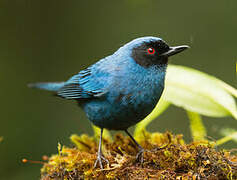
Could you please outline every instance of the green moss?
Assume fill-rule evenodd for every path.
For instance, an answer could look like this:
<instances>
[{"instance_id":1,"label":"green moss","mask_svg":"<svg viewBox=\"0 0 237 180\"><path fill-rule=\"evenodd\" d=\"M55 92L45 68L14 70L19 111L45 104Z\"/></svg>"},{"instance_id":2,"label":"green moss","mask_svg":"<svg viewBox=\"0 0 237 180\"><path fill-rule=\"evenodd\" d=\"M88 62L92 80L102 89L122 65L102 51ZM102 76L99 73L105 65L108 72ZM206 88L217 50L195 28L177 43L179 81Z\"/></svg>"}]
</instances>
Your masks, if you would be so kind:
<instances>
[{"instance_id":1,"label":"green moss","mask_svg":"<svg viewBox=\"0 0 237 180\"><path fill-rule=\"evenodd\" d=\"M59 153L50 157L47 163L45 163L41 170L41 180L60 179L153 179L225 179L237 179L237 155L231 155L229 151L224 150L220 151L216 150L213 143L206 141L193 142L186 145L181 135L172 135L171 133L167 132L163 134L159 133L152 133L144 132L144 138L139 139L140 144L146 149L149 150L144 153L144 163L142 164L136 161L137 148L128 137L124 136L121 134L116 134L113 141L109 140L104 140L103 144L103 153L110 163L102 170L98 168L94 169L93 166L96 159L97 145L97 140L84 134L80 136L74 135L70 138L75 145L75 148L69 148L65 146L58 145Z\"/></svg>"}]
</instances>

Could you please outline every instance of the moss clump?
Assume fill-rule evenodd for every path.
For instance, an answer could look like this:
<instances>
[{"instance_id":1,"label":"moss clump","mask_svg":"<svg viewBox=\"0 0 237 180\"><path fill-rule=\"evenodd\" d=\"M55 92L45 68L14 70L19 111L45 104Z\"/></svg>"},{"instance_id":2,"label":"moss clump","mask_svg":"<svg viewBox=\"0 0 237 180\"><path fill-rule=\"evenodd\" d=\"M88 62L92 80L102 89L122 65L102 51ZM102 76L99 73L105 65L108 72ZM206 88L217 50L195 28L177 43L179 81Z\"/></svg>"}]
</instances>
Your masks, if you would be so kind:
<instances>
[{"instance_id":1,"label":"moss clump","mask_svg":"<svg viewBox=\"0 0 237 180\"><path fill-rule=\"evenodd\" d=\"M193 142L189 144L185 144L182 138L182 135L172 135L171 133L167 132L163 134L157 133L152 133L144 132L144 138L139 140L140 144L147 150L144 154L144 163L142 164L136 161L137 148L129 138L120 134L115 135L114 141L104 140L103 144L103 153L110 163L102 170L98 168L93 168L96 159L97 145L96 139L85 135L79 136L73 135L71 139L72 139L76 147L70 148L63 146L62 149L59 145L59 154L51 156L51 157L41 170L41 180L60 179L143 179L213 179L237 179L237 155L231 155L227 150L218 151L215 149L214 144L206 141Z\"/></svg>"}]
</instances>

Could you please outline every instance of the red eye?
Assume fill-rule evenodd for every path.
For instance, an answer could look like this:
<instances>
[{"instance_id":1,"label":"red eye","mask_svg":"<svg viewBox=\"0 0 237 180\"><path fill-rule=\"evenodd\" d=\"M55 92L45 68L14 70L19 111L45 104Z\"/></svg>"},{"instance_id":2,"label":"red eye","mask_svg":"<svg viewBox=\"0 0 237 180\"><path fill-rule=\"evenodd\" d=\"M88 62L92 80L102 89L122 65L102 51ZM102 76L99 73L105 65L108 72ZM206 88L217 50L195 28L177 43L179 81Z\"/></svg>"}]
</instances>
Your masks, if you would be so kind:
<instances>
[{"instance_id":1,"label":"red eye","mask_svg":"<svg viewBox=\"0 0 237 180\"><path fill-rule=\"evenodd\" d=\"M151 55L155 54L155 49L153 48L148 48L147 51L147 53Z\"/></svg>"}]
</instances>

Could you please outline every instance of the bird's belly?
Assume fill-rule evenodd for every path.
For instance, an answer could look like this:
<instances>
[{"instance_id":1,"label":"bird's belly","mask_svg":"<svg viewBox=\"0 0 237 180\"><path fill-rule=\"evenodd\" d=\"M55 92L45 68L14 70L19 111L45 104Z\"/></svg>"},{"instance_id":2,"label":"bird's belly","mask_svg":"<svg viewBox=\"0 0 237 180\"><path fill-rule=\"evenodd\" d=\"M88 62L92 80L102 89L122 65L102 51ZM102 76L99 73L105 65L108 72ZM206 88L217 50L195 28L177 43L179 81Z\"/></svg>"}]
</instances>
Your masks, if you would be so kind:
<instances>
[{"instance_id":1,"label":"bird's belly","mask_svg":"<svg viewBox=\"0 0 237 180\"><path fill-rule=\"evenodd\" d=\"M115 98L111 100L112 99L97 100L91 101L83 105L83 107L90 121L96 125L102 128L112 129L117 130L123 130L129 127L134 125L145 118L152 111L156 105L162 93L163 89L160 89L160 91L148 94L138 93L134 95L128 94L125 95L121 94Z\"/></svg>"}]
</instances>

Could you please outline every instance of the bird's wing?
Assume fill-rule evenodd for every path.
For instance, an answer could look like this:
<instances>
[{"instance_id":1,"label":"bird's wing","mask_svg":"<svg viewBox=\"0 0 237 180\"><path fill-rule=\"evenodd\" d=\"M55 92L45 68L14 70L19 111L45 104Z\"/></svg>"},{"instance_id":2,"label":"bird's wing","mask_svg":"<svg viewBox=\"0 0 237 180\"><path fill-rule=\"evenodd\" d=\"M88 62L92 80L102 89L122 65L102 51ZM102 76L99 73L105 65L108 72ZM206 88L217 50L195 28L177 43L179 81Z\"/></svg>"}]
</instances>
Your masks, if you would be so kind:
<instances>
[{"instance_id":1,"label":"bird's wing","mask_svg":"<svg viewBox=\"0 0 237 180\"><path fill-rule=\"evenodd\" d=\"M99 97L106 93L104 89L104 83L106 82L99 82L99 80L96 75L91 72L91 68L87 68L87 69L81 71L76 75L72 76L65 84L63 87L58 90L57 95L64 98L69 99L85 99Z\"/></svg>"}]
</instances>

